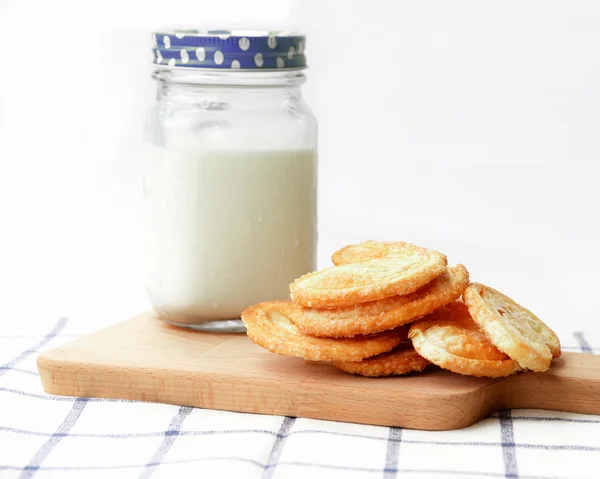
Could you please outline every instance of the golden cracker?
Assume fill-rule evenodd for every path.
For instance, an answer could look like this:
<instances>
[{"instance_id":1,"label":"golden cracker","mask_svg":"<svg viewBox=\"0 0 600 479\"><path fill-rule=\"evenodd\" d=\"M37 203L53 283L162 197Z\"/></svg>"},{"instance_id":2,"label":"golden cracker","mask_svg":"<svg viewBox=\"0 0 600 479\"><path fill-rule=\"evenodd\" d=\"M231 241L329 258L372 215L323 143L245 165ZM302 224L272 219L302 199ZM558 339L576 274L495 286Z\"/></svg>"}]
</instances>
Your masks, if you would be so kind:
<instances>
[{"instance_id":1,"label":"golden cracker","mask_svg":"<svg viewBox=\"0 0 600 479\"><path fill-rule=\"evenodd\" d=\"M409 335L415 349L419 354L438 366L459 374L483 377L503 377L514 373L520 369L518 363L499 350L490 342L470 316L467 306L461 302L455 302L441 308L435 312L412 324L409 331Z\"/></svg>"},{"instance_id":2,"label":"golden cracker","mask_svg":"<svg viewBox=\"0 0 600 479\"><path fill-rule=\"evenodd\" d=\"M442 274L446 269L447 261L445 255L429 250L412 250L403 256L335 266L307 274L290 284L290 295L293 302L306 307L325 308L343 307L398 295L410 294Z\"/></svg>"},{"instance_id":3,"label":"golden cracker","mask_svg":"<svg viewBox=\"0 0 600 479\"><path fill-rule=\"evenodd\" d=\"M561 353L560 341L555 333L534 314L505 295L487 286L477 283L471 283L462 296L474 320L494 345L520 364L522 368L538 371L544 371L548 369L553 357L559 357Z\"/></svg>"},{"instance_id":4,"label":"golden cracker","mask_svg":"<svg viewBox=\"0 0 600 479\"><path fill-rule=\"evenodd\" d=\"M243 311L241 317L247 329L247 334L250 339L262 347L276 354L288 356L296 356L315 361L359 361L368 357L383 353L391 350L406 338L406 331L390 331L374 335L342 339L320 338L309 336L300 331L289 318L293 315L302 314L302 308L288 301L273 301L258 304L250 307Z\"/></svg>"},{"instance_id":5,"label":"golden cracker","mask_svg":"<svg viewBox=\"0 0 600 479\"><path fill-rule=\"evenodd\" d=\"M402 258L417 253L423 255L434 253L441 255L439 252L420 247L407 242L384 242L370 240L360 243L346 246L336 251L331 258L334 265L341 265L369 261L374 259L397 258Z\"/></svg>"},{"instance_id":6,"label":"golden cracker","mask_svg":"<svg viewBox=\"0 0 600 479\"><path fill-rule=\"evenodd\" d=\"M416 352L410 341L405 341L391 351L359 361L334 362L333 365L337 368L353 374L370 377L379 377L395 375L402 375L414 372L420 372L430 363Z\"/></svg>"},{"instance_id":7,"label":"golden cracker","mask_svg":"<svg viewBox=\"0 0 600 479\"><path fill-rule=\"evenodd\" d=\"M453 301L460 297L469 283L469 275L465 267L460 264L454 267L450 267L443 274L413 293L402 296L397 296L336 309L325 309L305 308L302 315L295 315L290 318L304 333L314 336L325 337L349 337L374 333L392 329L420 318Z\"/></svg>"}]
</instances>

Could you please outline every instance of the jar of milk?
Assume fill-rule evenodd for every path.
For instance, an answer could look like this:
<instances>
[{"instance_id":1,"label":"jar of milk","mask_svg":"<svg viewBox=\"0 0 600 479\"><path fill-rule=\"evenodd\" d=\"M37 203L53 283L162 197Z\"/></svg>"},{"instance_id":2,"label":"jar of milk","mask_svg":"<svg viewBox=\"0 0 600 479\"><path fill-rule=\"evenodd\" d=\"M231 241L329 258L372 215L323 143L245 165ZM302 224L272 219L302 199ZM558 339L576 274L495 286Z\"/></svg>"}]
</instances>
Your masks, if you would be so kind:
<instances>
[{"instance_id":1,"label":"jar of milk","mask_svg":"<svg viewBox=\"0 0 600 479\"><path fill-rule=\"evenodd\" d=\"M305 81L305 36L284 32L252 31L207 31L184 30L159 32L153 35L154 75L158 88L156 100L146 127L144 151L144 192L146 203L146 284L152 306L158 317L174 324L210 331L243 331L239 313L248 306L262 301L288 299L288 285L296 278L315 269L317 232L316 210L317 162L317 127L315 118L303 100L300 87Z\"/></svg>"}]
</instances>

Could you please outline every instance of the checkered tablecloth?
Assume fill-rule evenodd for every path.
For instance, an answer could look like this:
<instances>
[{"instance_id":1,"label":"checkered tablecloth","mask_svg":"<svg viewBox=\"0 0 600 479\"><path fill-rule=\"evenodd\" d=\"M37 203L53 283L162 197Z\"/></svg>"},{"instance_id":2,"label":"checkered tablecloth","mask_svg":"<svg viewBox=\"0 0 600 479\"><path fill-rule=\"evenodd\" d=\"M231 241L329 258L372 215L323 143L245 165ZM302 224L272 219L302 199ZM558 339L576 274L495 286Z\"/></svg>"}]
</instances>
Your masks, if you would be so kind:
<instances>
[{"instance_id":1,"label":"checkered tablecloth","mask_svg":"<svg viewBox=\"0 0 600 479\"><path fill-rule=\"evenodd\" d=\"M374 478L485 478L494 477L527 478L600 478L600 417L535 410L503 411L468 428L454 431L433 432L284 417L253 415L130 401L49 396L43 392L35 365L37 353L60 345L78 336L76 322L62 319L44 331L16 334L0 334L0 478L27 477L86 478L104 477L117 478L181 477L204 478L301 478L312 477L369 479ZM577 333L562 335L564 350L594 354L600 351L600 334Z\"/></svg>"}]
</instances>

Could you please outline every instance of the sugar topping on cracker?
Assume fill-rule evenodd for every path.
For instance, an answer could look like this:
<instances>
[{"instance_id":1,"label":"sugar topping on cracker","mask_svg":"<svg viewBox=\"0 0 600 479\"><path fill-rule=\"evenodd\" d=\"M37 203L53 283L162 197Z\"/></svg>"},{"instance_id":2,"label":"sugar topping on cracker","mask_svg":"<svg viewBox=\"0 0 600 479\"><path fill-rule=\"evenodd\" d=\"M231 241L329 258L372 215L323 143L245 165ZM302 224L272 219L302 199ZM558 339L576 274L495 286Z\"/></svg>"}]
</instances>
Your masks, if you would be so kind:
<instances>
[{"instance_id":1,"label":"sugar topping on cracker","mask_svg":"<svg viewBox=\"0 0 600 479\"><path fill-rule=\"evenodd\" d=\"M431 250L409 249L402 254L393 257L339 265L306 274L290 285L290 295L293 302L306 307L329 308L348 306L398 295L410 294L442 274L446 270L447 260L443 254Z\"/></svg>"},{"instance_id":2,"label":"sugar topping on cracker","mask_svg":"<svg viewBox=\"0 0 600 479\"><path fill-rule=\"evenodd\" d=\"M292 319L301 330L309 335L325 337L350 337L362 334L369 334L395 328L418 319L455 300L461 296L469 282L469 275L463 264L448 268L444 273L413 293L334 309L305 308L302 315L295 315Z\"/></svg>"}]
</instances>

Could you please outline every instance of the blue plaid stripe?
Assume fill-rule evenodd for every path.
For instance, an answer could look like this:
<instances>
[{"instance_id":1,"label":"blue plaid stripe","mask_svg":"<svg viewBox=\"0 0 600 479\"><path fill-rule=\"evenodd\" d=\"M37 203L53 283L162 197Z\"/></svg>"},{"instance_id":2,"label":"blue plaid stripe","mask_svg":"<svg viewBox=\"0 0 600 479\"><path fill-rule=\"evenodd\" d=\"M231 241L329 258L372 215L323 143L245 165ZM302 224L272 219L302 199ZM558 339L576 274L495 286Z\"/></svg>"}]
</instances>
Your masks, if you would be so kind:
<instances>
[{"instance_id":1,"label":"blue plaid stripe","mask_svg":"<svg viewBox=\"0 0 600 479\"><path fill-rule=\"evenodd\" d=\"M400 445L402 438L402 428L391 427L389 430L389 435L387 445L384 473L384 479L396 479L397 471L399 456Z\"/></svg>"},{"instance_id":2,"label":"blue plaid stripe","mask_svg":"<svg viewBox=\"0 0 600 479\"><path fill-rule=\"evenodd\" d=\"M495 473L487 471L447 469L422 469L396 468L392 470L398 474L437 475L442 477L455 476L464 476L505 477L505 473ZM373 473L381 474L385 471L380 468L375 468L335 465L312 462L287 461L278 463L278 467L295 467L331 470ZM191 464L207 462L229 461L247 463L262 469L268 469L269 465L251 459L232 456L198 458L174 461L163 461L161 465ZM133 464L120 466L52 466L40 467L39 470L56 471L93 471L110 470L115 471L119 470L136 469L145 466L141 464ZM572 479L572 477L539 475L519 475L520 479ZM0 465L0 470L21 470L20 466ZM202 476L199 471L198 476Z\"/></svg>"},{"instance_id":3,"label":"blue plaid stripe","mask_svg":"<svg viewBox=\"0 0 600 479\"><path fill-rule=\"evenodd\" d=\"M73 406L68 414L55 433L51 435L47 441L42 446L34 455L26 466L22 470L19 478L26 479L32 477L40 467L43 462L61 440L66 436L81 414L88 400L85 398L79 398L74 401ZM37 352L46 345L64 329L68 321L68 318L60 318L50 332L46 335L32 347L27 349L11 360L0 367L0 376L11 370L30 373L30 371L15 368L15 366Z\"/></svg>"},{"instance_id":4,"label":"blue plaid stripe","mask_svg":"<svg viewBox=\"0 0 600 479\"><path fill-rule=\"evenodd\" d=\"M578 343L582 353L594 354L594 350L593 349L585 338L583 332L575 332L573 334Z\"/></svg>"},{"instance_id":5,"label":"blue plaid stripe","mask_svg":"<svg viewBox=\"0 0 600 479\"><path fill-rule=\"evenodd\" d=\"M524 421L544 421L557 422L580 423L600 423L600 420L596 419L578 418L553 417L537 416L516 416L512 416L513 421L517 420Z\"/></svg>"},{"instance_id":6,"label":"blue plaid stripe","mask_svg":"<svg viewBox=\"0 0 600 479\"><path fill-rule=\"evenodd\" d=\"M383 437L368 435L345 433L336 431L318 430L302 430L292 431L286 434L262 429L232 429L230 430L206 430L202 431L192 430L180 430L176 435L182 437L248 434L264 434L274 436L278 439L285 439L290 436L297 435L329 435L339 437L348 437L371 440L393 442L409 444L466 447L487 447L498 448L508 445L518 448L539 450L558 451L566 450L571 451L594 452L600 452L600 447L568 444L553 445L526 443L486 441L454 441L401 439L397 436L391 437ZM79 438L112 439L152 438L175 434L171 432L157 431L146 433L111 434L69 433L68 437ZM4 426L0 426L0 430L16 434L48 437L54 434L18 429ZM599 424L600 420L570 420L566 418L554 418L520 417L526 420L551 420L560 419L567 422ZM281 447L279 442L277 449ZM395 469L391 465L390 470ZM516 417L512 419L520 419Z\"/></svg>"},{"instance_id":7,"label":"blue plaid stripe","mask_svg":"<svg viewBox=\"0 0 600 479\"><path fill-rule=\"evenodd\" d=\"M514 427L510 410L503 410L498 413L501 435L503 460L506 478L519 478L518 472L514 432Z\"/></svg>"},{"instance_id":8,"label":"blue plaid stripe","mask_svg":"<svg viewBox=\"0 0 600 479\"><path fill-rule=\"evenodd\" d=\"M176 439L180 434L180 430L184 421L192 411L192 407L180 407L169 425L168 429L164 434L164 438L158 449L155 452L150 460L145 466L144 470L141 474L139 479L147 479L151 477L155 470L156 466L160 465L169 450L173 445Z\"/></svg>"},{"instance_id":9,"label":"blue plaid stripe","mask_svg":"<svg viewBox=\"0 0 600 479\"><path fill-rule=\"evenodd\" d=\"M73 406L64 420L57 430L42 446L36 453L25 467L19 476L19 479L28 479L33 477L44 461L52 451L64 437L68 436L70 430L79 418L87 403L87 398L77 398L74 403Z\"/></svg>"},{"instance_id":10,"label":"blue plaid stripe","mask_svg":"<svg viewBox=\"0 0 600 479\"><path fill-rule=\"evenodd\" d=\"M19 363L31 355L36 353L53 339L58 333L64 329L68 321L68 318L60 318L54 327L48 334L44 335L42 339L31 348L24 351L16 357L1 366L0 367L0 377Z\"/></svg>"},{"instance_id":11,"label":"blue plaid stripe","mask_svg":"<svg viewBox=\"0 0 600 479\"><path fill-rule=\"evenodd\" d=\"M12 371L31 375L38 376L40 375L37 372L31 371L25 369L14 367L4 366L0 366L0 371Z\"/></svg>"},{"instance_id":12,"label":"blue plaid stripe","mask_svg":"<svg viewBox=\"0 0 600 479\"><path fill-rule=\"evenodd\" d=\"M295 418L291 417L285 417L282 422L281 426L274 443L268 460L264 466L263 479L268 479L272 478L276 467L278 466L285 443L295 422Z\"/></svg>"},{"instance_id":13,"label":"blue plaid stripe","mask_svg":"<svg viewBox=\"0 0 600 479\"><path fill-rule=\"evenodd\" d=\"M59 402L72 402L74 397L61 396L57 396L41 394L32 393L25 391L13 389L12 388L0 387L0 392L5 392L7 393L19 395L36 399ZM89 402L104 402L127 403L133 403L138 402L133 400L120 399L100 398L89 398Z\"/></svg>"}]
</instances>

